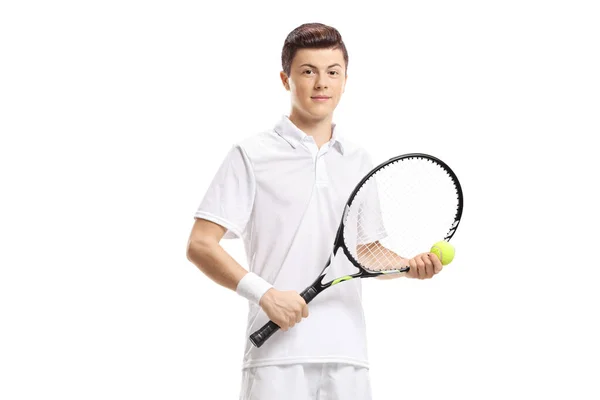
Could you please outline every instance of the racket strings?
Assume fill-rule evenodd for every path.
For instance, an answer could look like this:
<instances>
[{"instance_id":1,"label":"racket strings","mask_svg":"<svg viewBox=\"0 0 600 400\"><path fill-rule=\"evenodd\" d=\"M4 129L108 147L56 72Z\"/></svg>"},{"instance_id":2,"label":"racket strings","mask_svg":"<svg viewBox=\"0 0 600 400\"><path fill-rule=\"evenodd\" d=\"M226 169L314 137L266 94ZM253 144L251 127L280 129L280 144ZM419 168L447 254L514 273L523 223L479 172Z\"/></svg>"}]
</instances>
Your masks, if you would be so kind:
<instances>
[{"instance_id":1,"label":"racket strings","mask_svg":"<svg viewBox=\"0 0 600 400\"><path fill-rule=\"evenodd\" d=\"M357 245L357 260L363 265L368 266L368 269L374 271L391 270L400 269L405 266L402 257L383 246L373 245Z\"/></svg>"},{"instance_id":2,"label":"racket strings","mask_svg":"<svg viewBox=\"0 0 600 400\"><path fill-rule=\"evenodd\" d=\"M415 157L396 161L380 169L361 186L345 214L344 239L346 246L352 255L365 269L374 271L395 270L406 266L406 260L429 250L431 245L437 241L445 238L453 223L458 209L458 191L453 179L442 166L428 159Z\"/></svg>"}]
</instances>

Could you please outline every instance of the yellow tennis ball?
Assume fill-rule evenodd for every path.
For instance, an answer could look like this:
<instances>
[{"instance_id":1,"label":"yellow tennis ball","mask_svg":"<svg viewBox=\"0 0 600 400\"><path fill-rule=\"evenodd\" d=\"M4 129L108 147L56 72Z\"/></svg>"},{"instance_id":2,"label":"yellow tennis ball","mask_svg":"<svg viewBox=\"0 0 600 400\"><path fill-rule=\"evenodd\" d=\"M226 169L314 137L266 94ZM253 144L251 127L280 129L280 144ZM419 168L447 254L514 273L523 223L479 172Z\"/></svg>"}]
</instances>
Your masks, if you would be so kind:
<instances>
[{"instance_id":1,"label":"yellow tennis ball","mask_svg":"<svg viewBox=\"0 0 600 400\"><path fill-rule=\"evenodd\" d=\"M432 246L430 251L438 257L442 261L442 265L446 265L450 263L453 259L455 254L455 250L453 246L449 243L445 241L439 241Z\"/></svg>"}]
</instances>

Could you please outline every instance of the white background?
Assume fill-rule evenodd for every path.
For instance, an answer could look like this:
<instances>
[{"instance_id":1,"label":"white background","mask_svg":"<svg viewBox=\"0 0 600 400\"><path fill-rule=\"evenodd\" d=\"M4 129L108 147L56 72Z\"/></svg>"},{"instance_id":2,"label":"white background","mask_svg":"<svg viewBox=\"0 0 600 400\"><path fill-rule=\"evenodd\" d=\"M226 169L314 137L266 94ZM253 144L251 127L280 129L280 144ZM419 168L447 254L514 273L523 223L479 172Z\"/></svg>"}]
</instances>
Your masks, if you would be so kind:
<instances>
[{"instance_id":1,"label":"white background","mask_svg":"<svg viewBox=\"0 0 600 400\"><path fill-rule=\"evenodd\" d=\"M286 34L304 22L322 22L338 28L350 53L347 90L334 117L349 137L363 144L377 161L412 151L434 154L447 162L460 177L466 199L463 219L453 242L457 250L455 261L433 280L364 281L374 399L599 399L598 256L598 146L600 98L599 16L592 1L423 1L392 3L373 1L353 5L346 1L261 2L123 1L61 2L5 1L0 8L0 266L0 399L237 399L240 383L246 309L245 300L209 280L185 258L185 249L195 210L226 152L237 140L271 127L289 110L289 95L279 82L280 54ZM226 241L223 246L247 266L240 241Z\"/></svg>"}]
</instances>

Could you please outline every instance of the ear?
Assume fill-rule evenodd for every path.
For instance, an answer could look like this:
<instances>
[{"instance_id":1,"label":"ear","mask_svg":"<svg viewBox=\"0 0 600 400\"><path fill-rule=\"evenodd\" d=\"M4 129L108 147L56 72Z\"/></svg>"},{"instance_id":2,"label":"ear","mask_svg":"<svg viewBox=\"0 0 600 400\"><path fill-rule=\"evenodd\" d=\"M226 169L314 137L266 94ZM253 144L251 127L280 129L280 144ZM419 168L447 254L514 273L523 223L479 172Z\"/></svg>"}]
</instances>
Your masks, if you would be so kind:
<instances>
[{"instance_id":1,"label":"ear","mask_svg":"<svg viewBox=\"0 0 600 400\"><path fill-rule=\"evenodd\" d=\"M284 71L281 71L280 74L280 78L284 87L287 91L290 91L289 83L289 79L287 75L286 75Z\"/></svg>"}]
</instances>

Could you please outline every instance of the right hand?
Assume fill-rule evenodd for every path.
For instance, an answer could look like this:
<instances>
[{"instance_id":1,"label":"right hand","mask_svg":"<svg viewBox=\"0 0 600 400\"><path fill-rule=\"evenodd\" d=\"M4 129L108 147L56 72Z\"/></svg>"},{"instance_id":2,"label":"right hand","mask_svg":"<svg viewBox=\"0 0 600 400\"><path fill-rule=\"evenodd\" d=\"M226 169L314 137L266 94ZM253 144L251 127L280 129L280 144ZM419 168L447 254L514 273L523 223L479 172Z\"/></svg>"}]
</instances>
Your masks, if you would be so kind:
<instances>
[{"instance_id":1,"label":"right hand","mask_svg":"<svg viewBox=\"0 0 600 400\"><path fill-rule=\"evenodd\" d=\"M297 323L301 322L302 318L308 317L308 307L304 299L296 291L281 291L271 288L261 297L259 304L271 321L278 325L284 331L286 331Z\"/></svg>"}]
</instances>

